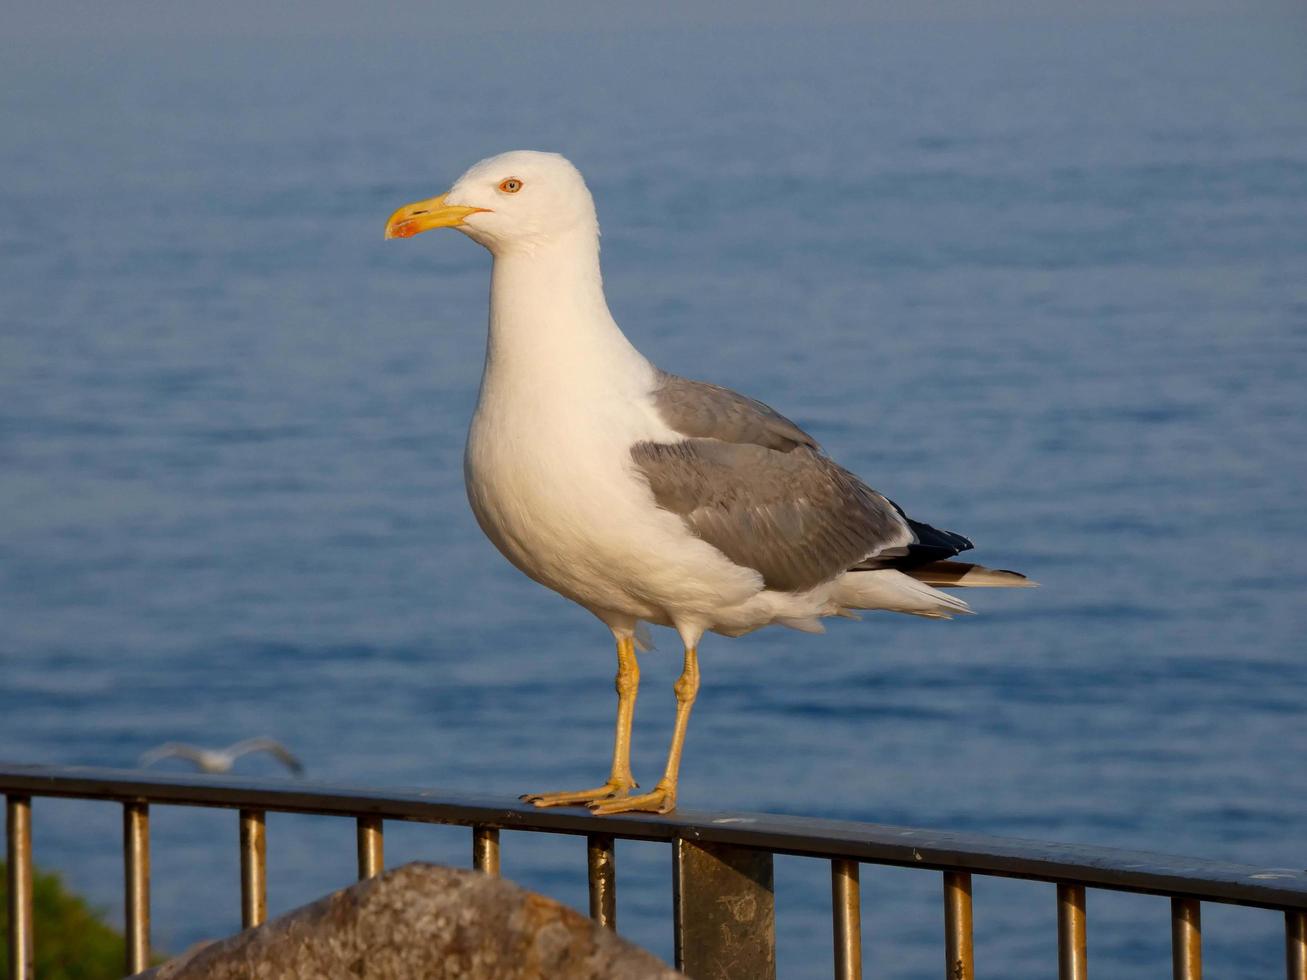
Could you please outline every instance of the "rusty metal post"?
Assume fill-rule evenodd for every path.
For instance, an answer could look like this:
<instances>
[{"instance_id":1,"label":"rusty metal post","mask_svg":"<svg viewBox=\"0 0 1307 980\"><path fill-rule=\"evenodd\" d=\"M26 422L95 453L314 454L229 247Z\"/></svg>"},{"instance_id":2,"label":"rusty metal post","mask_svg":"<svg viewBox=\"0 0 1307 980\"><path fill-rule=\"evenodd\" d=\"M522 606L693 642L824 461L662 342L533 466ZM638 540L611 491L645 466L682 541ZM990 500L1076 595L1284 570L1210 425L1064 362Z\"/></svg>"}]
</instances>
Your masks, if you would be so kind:
<instances>
[{"instance_id":1,"label":"rusty metal post","mask_svg":"<svg viewBox=\"0 0 1307 980\"><path fill-rule=\"evenodd\" d=\"M384 853L383 822L381 818L376 816L359 816L356 821L358 877L361 880L380 874L384 867Z\"/></svg>"},{"instance_id":2,"label":"rusty metal post","mask_svg":"<svg viewBox=\"0 0 1307 980\"><path fill-rule=\"evenodd\" d=\"M1201 980L1202 973L1201 940L1201 903L1195 899L1173 897L1171 901L1172 917L1172 952L1174 980Z\"/></svg>"},{"instance_id":3,"label":"rusty metal post","mask_svg":"<svg viewBox=\"0 0 1307 980\"><path fill-rule=\"evenodd\" d=\"M698 980L772 980L776 977L773 854L767 851L728 845L703 843L676 838L673 853L673 894L676 967Z\"/></svg>"},{"instance_id":4,"label":"rusty metal post","mask_svg":"<svg viewBox=\"0 0 1307 980\"><path fill-rule=\"evenodd\" d=\"M1289 980L1307 980L1307 911L1285 911L1286 927L1286 975Z\"/></svg>"},{"instance_id":5,"label":"rusty metal post","mask_svg":"<svg viewBox=\"0 0 1307 980\"><path fill-rule=\"evenodd\" d=\"M1085 889L1083 884L1063 882L1057 885L1058 920L1059 980L1087 980L1087 954Z\"/></svg>"},{"instance_id":6,"label":"rusty metal post","mask_svg":"<svg viewBox=\"0 0 1307 980\"><path fill-rule=\"evenodd\" d=\"M264 811L241 809L240 816L241 902L242 928L246 929L261 925L266 920L266 827Z\"/></svg>"},{"instance_id":7,"label":"rusty metal post","mask_svg":"<svg viewBox=\"0 0 1307 980\"><path fill-rule=\"evenodd\" d=\"M945 872L943 878L946 960L946 980L974 980L974 958L971 874L963 872Z\"/></svg>"},{"instance_id":8,"label":"rusty metal post","mask_svg":"<svg viewBox=\"0 0 1307 980\"><path fill-rule=\"evenodd\" d=\"M34 931L33 927L31 801L28 796L8 795L6 801L7 886L8 894L8 967L10 980L31 980L34 976Z\"/></svg>"},{"instance_id":9,"label":"rusty metal post","mask_svg":"<svg viewBox=\"0 0 1307 980\"><path fill-rule=\"evenodd\" d=\"M500 873L500 832L498 828L478 824L473 827L473 865L475 869L491 876L498 877Z\"/></svg>"},{"instance_id":10,"label":"rusty metal post","mask_svg":"<svg viewBox=\"0 0 1307 980\"><path fill-rule=\"evenodd\" d=\"M150 873L149 812L148 803L137 801L123 804L123 834L125 937L125 969L128 976L148 969L150 958Z\"/></svg>"},{"instance_id":11,"label":"rusty metal post","mask_svg":"<svg viewBox=\"0 0 1307 980\"><path fill-rule=\"evenodd\" d=\"M599 925L616 930L616 901L615 846L614 838L610 835L588 835L587 840L587 862L590 915Z\"/></svg>"},{"instance_id":12,"label":"rusty metal post","mask_svg":"<svg viewBox=\"0 0 1307 980\"><path fill-rule=\"evenodd\" d=\"M837 980L862 980L862 947L860 877L859 863L852 859L835 859L831 861L834 962L834 975Z\"/></svg>"}]
</instances>

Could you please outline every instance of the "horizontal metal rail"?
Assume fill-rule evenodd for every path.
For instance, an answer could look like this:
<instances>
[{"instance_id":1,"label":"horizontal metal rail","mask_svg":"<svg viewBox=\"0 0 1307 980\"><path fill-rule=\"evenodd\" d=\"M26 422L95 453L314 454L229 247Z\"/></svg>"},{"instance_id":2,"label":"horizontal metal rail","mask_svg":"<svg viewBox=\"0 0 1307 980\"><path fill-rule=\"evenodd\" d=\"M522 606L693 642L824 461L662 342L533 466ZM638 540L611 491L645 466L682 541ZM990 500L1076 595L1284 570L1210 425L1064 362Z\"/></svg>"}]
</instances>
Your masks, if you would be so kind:
<instances>
[{"instance_id":1,"label":"horizontal metal rail","mask_svg":"<svg viewBox=\"0 0 1307 980\"><path fill-rule=\"evenodd\" d=\"M141 801L163 805L198 805L251 810L365 816L435 823L659 841L681 839L759 848L776 853L831 858L852 858L862 862L1059 882L1072 881L1095 887L1280 909L1307 910L1307 870L1268 868L1145 852L886 825L756 813L677 811L669 815L635 814L596 816L578 808L541 809L514 801L428 789L380 791L269 780L234 780L202 775L155 775L133 770L0 764L0 792L30 796Z\"/></svg>"},{"instance_id":2,"label":"horizontal metal rail","mask_svg":"<svg viewBox=\"0 0 1307 980\"><path fill-rule=\"evenodd\" d=\"M971 875L980 874L1057 883L1061 976L1085 976L1085 887L1161 895L1172 899L1175 976L1196 977L1201 969L1199 910L1203 901L1277 909L1285 915L1287 975L1293 980L1307 980L1307 870L1257 867L1153 853L894 826L753 813L677 811L669 815L631 814L598 817L578 808L544 810L515 801L427 789L385 791L266 780L236 780L204 775L163 775L134 770L0 764L0 791L8 798L10 884L11 973L24 978L32 947L31 910L22 907L30 874L31 799L45 797L109 800L123 804L131 822L126 845L131 966L139 966L148 951L148 806L156 805L221 807L239 811L243 923L262 922L266 900L264 815L269 811L343 816L357 820L359 876L375 875L382 867L382 821L397 820L468 826L473 829L473 865L489 874L498 874L501 829L587 836L592 915L610 928L615 921L614 839L674 842L677 892L687 902L703 902L715 889L734 890L757 904L771 893L771 854L808 856L831 860L837 976L858 977L862 958L857 866L859 862L944 871L945 948L950 978L972 976ZM677 950L692 962L705 962L694 917L677 907ZM775 962L767 936L754 955L759 969ZM773 912L761 906L755 928L769 930Z\"/></svg>"}]
</instances>

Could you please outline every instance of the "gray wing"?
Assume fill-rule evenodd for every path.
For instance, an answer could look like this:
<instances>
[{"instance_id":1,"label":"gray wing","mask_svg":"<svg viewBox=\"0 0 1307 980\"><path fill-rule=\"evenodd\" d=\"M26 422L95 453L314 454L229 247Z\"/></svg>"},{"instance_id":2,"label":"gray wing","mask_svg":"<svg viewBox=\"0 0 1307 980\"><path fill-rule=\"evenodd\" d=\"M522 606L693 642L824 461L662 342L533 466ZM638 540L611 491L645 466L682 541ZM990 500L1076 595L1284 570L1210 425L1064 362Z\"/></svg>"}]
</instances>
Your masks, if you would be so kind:
<instances>
[{"instance_id":1,"label":"gray wing","mask_svg":"<svg viewBox=\"0 0 1307 980\"><path fill-rule=\"evenodd\" d=\"M260 751L270 753L294 773L298 775L304 771L302 763L286 746L274 739L265 736L245 739L230 746L224 751L233 758Z\"/></svg>"},{"instance_id":2,"label":"gray wing","mask_svg":"<svg viewBox=\"0 0 1307 980\"><path fill-rule=\"evenodd\" d=\"M658 505L680 516L691 531L741 565L758 571L770 589L793 591L807 590L875 557L905 555L917 536L896 506L806 443L779 450L755 441L723 441L719 438L692 438L673 444L642 442L631 447L632 459L648 480ZM779 416L775 417L803 437L802 432Z\"/></svg>"},{"instance_id":3,"label":"gray wing","mask_svg":"<svg viewBox=\"0 0 1307 980\"><path fill-rule=\"evenodd\" d=\"M820 448L814 439L791 421L761 402L716 385L686 379L659 371L658 385L651 394L660 417L668 427L687 437L719 440L729 443L751 444L786 453L802 447Z\"/></svg>"}]
</instances>

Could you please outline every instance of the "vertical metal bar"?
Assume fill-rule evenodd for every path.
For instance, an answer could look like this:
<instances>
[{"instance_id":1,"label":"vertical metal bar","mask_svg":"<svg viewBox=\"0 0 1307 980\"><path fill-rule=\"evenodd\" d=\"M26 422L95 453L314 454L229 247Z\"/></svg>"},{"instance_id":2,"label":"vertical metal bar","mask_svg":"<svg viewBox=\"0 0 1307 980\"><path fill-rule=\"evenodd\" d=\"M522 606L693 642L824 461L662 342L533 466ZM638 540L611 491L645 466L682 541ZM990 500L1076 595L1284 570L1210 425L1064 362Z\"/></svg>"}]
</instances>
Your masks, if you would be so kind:
<instances>
[{"instance_id":1,"label":"vertical metal bar","mask_svg":"<svg viewBox=\"0 0 1307 980\"><path fill-rule=\"evenodd\" d=\"M6 799L6 844L7 860L9 976L13 980L31 980L34 976L34 942L32 888L31 800L28 796L8 795Z\"/></svg>"},{"instance_id":2,"label":"vertical metal bar","mask_svg":"<svg viewBox=\"0 0 1307 980\"><path fill-rule=\"evenodd\" d=\"M698 980L776 980L773 857L770 851L677 839L674 844L673 887L675 956L677 968Z\"/></svg>"},{"instance_id":3,"label":"vertical metal bar","mask_svg":"<svg viewBox=\"0 0 1307 980\"><path fill-rule=\"evenodd\" d=\"M609 835L588 835L587 840L587 862L590 916L600 925L610 929L616 930L616 900L615 847L614 838Z\"/></svg>"},{"instance_id":4,"label":"vertical metal bar","mask_svg":"<svg viewBox=\"0 0 1307 980\"><path fill-rule=\"evenodd\" d=\"M1307 911L1286 911L1286 975L1289 980L1307 980Z\"/></svg>"},{"instance_id":5,"label":"vertical metal bar","mask_svg":"<svg viewBox=\"0 0 1307 980\"><path fill-rule=\"evenodd\" d=\"M500 873L500 832L498 828L482 825L475 825L473 829L473 865L475 869L488 875L498 877Z\"/></svg>"},{"instance_id":6,"label":"vertical metal bar","mask_svg":"<svg viewBox=\"0 0 1307 980\"><path fill-rule=\"evenodd\" d=\"M124 906L126 931L125 968L128 975L144 971L149 967L150 953L150 878L149 813L148 804L144 802L130 802L123 805Z\"/></svg>"},{"instance_id":7,"label":"vertical metal bar","mask_svg":"<svg viewBox=\"0 0 1307 980\"><path fill-rule=\"evenodd\" d=\"M1201 906L1197 899L1173 897L1171 901L1172 919L1172 952L1174 980L1201 980L1202 971L1201 954Z\"/></svg>"},{"instance_id":8,"label":"vertical metal bar","mask_svg":"<svg viewBox=\"0 0 1307 980\"><path fill-rule=\"evenodd\" d=\"M264 811L241 809L240 814L241 897L242 928L246 929L261 925L266 919L266 828Z\"/></svg>"},{"instance_id":9,"label":"vertical metal bar","mask_svg":"<svg viewBox=\"0 0 1307 980\"><path fill-rule=\"evenodd\" d=\"M357 818L357 846L358 878L362 880L380 874L384 867L384 850L383 823L381 817L364 815Z\"/></svg>"},{"instance_id":10,"label":"vertical metal bar","mask_svg":"<svg viewBox=\"0 0 1307 980\"><path fill-rule=\"evenodd\" d=\"M831 865L834 960L834 975L837 980L862 980L862 951L860 877L859 863L852 859L832 859Z\"/></svg>"},{"instance_id":11,"label":"vertical metal bar","mask_svg":"<svg viewBox=\"0 0 1307 980\"><path fill-rule=\"evenodd\" d=\"M1059 980L1087 980L1086 912L1084 885L1077 883L1057 883L1058 921Z\"/></svg>"},{"instance_id":12,"label":"vertical metal bar","mask_svg":"<svg viewBox=\"0 0 1307 980\"><path fill-rule=\"evenodd\" d=\"M946 958L946 980L974 980L974 957L972 903L972 878L968 872L946 872L943 876Z\"/></svg>"}]
</instances>

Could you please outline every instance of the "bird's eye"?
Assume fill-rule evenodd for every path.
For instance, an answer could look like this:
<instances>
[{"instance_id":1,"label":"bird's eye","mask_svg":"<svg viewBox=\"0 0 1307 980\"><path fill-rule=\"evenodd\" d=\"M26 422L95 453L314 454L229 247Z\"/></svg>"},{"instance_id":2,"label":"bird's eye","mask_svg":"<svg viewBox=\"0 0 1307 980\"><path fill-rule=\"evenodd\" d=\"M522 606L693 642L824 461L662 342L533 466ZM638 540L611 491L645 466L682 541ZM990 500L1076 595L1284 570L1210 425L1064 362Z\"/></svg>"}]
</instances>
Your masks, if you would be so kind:
<instances>
[{"instance_id":1,"label":"bird's eye","mask_svg":"<svg viewBox=\"0 0 1307 980\"><path fill-rule=\"evenodd\" d=\"M498 185L500 191L507 193L516 193L522 189L523 183L519 178L508 178Z\"/></svg>"}]
</instances>

